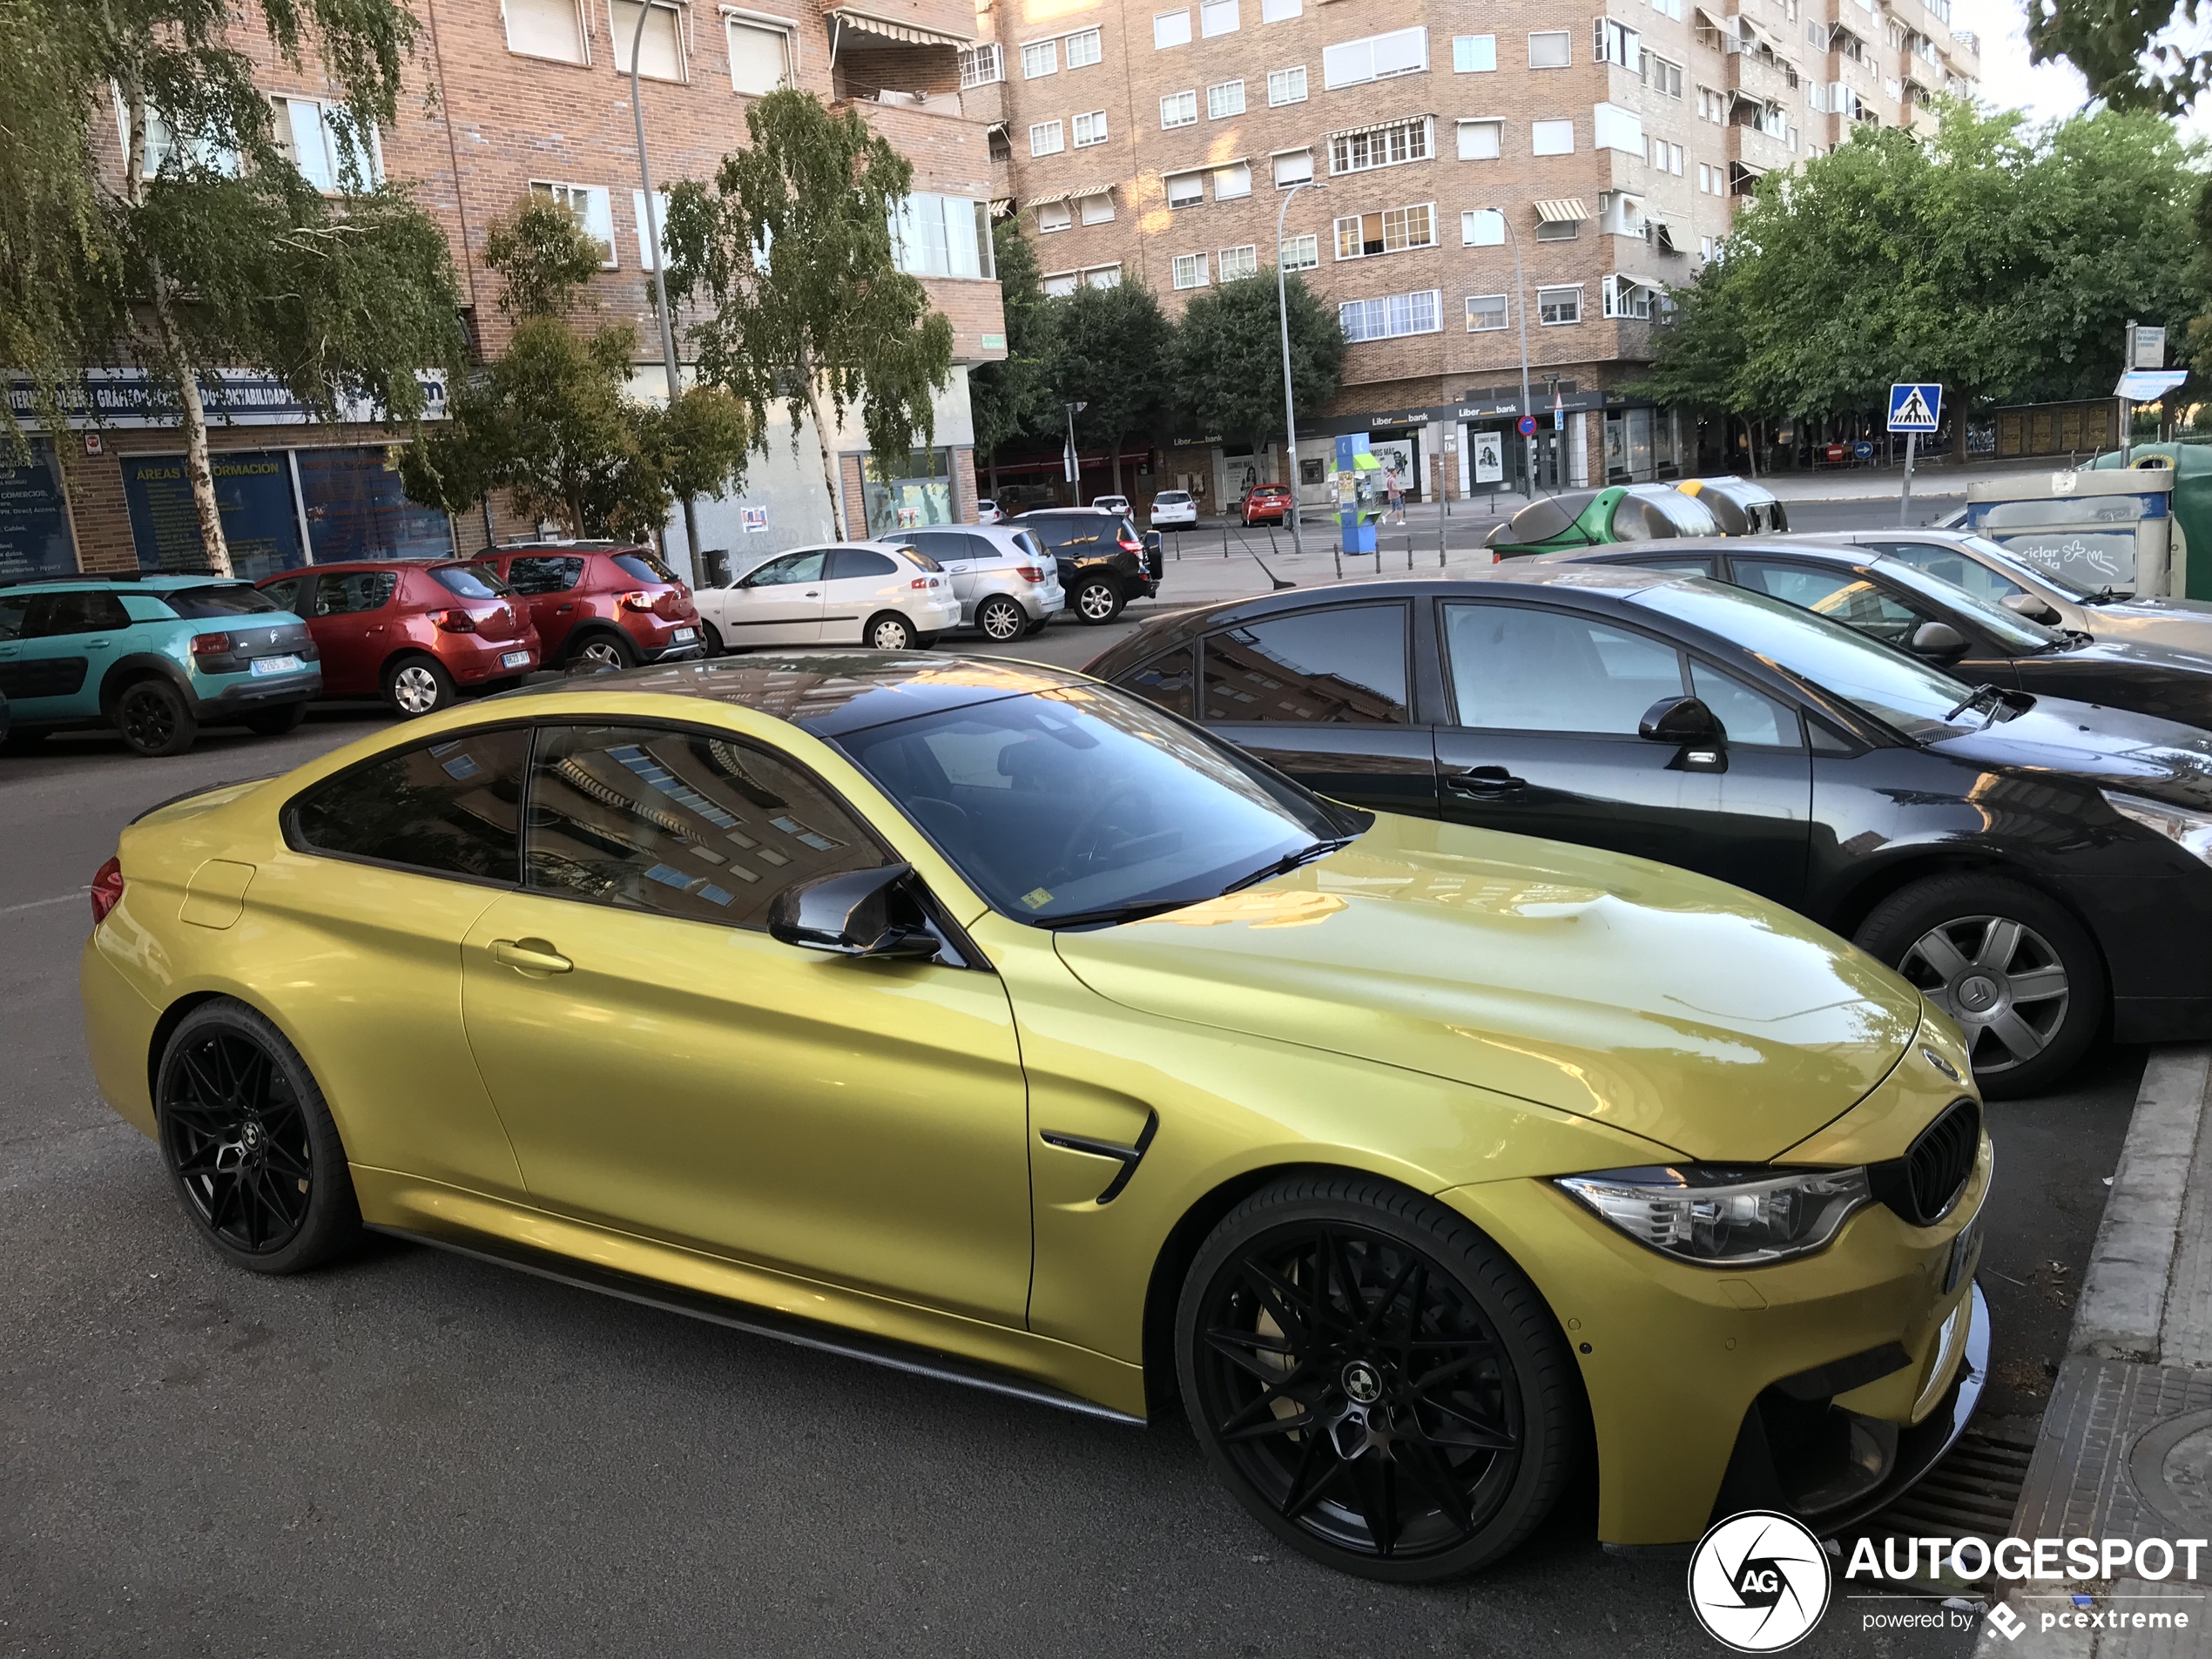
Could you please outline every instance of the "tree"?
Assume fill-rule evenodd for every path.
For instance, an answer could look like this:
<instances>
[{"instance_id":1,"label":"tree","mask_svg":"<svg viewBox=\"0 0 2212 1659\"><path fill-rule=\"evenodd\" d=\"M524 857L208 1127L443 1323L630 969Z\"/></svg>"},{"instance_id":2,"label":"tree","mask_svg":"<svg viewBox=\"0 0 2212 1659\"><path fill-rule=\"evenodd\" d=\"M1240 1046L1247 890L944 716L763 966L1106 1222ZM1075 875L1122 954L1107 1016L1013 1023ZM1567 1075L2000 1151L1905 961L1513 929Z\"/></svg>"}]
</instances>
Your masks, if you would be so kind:
<instances>
[{"instance_id":1,"label":"tree","mask_svg":"<svg viewBox=\"0 0 2212 1659\"><path fill-rule=\"evenodd\" d=\"M752 433L742 404L720 388L694 386L665 408L637 402L628 395L627 379L639 341L634 324L615 322L583 334L571 322L587 284L601 266L602 250L564 206L535 195L525 197L487 229L484 260L502 279L501 308L514 325L504 353L455 391L448 421L407 448L400 462L403 484L414 498L451 512L462 511L496 489L505 489L523 516L556 520L571 535L645 540L659 531L680 493L719 494L740 471Z\"/></svg>"},{"instance_id":2,"label":"tree","mask_svg":"<svg viewBox=\"0 0 2212 1659\"><path fill-rule=\"evenodd\" d=\"M1087 406L1075 416L1079 439L1109 446L1113 491L1122 493L1121 454L1125 437L1151 429L1165 414L1173 330L1150 289L1141 283L1124 282L1112 287L1078 287L1073 293L1048 302L1054 339L1049 381L1061 405L1048 418L1048 430L1059 425L1067 401L1082 401Z\"/></svg>"},{"instance_id":3,"label":"tree","mask_svg":"<svg viewBox=\"0 0 2212 1659\"><path fill-rule=\"evenodd\" d=\"M1177 333L1172 370L1190 414L1204 431L1258 442L1285 434L1281 325L1275 271L1264 266L1255 277L1227 282L1195 298L1187 307ZM1345 341L1339 317L1298 275L1285 278L1282 293L1289 326L1292 381L1298 407L1313 410L1334 396L1341 381ZM1291 479L1296 477L1296 457L1290 458Z\"/></svg>"},{"instance_id":4,"label":"tree","mask_svg":"<svg viewBox=\"0 0 2212 1659\"><path fill-rule=\"evenodd\" d=\"M42 424L58 437L88 368L128 361L145 370L152 399L179 412L203 543L215 570L231 569L209 464L201 378L229 368L274 374L315 418L332 421L359 402L411 425L425 408L417 371L462 361L458 295L442 232L401 186L374 181L364 135L393 121L418 24L396 0L260 0L260 17L274 57L299 71L309 50L343 100L330 117L344 159L336 202L307 182L279 139L272 102L255 87L256 60L231 43L239 9L216 0L15 0L0 10L0 54L10 64L10 96L0 141L0 357L30 374ZM122 115L124 158L119 175L103 169L93 137L94 113L113 107ZM20 453L28 435L12 415L0 414L9 447Z\"/></svg>"},{"instance_id":5,"label":"tree","mask_svg":"<svg viewBox=\"0 0 2212 1659\"><path fill-rule=\"evenodd\" d=\"M2064 5L2046 0L2027 8L2027 31L2032 62L2043 63L2066 58L2082 72L2092 95L2118 108L2147 109L2176 116L2185 114L2212 83L2212 49L2200 26L2204 12L2202 0L2067 0ZM2176 39L2173 30L2177 19L2186 27L2188 38Z\"/></svg>"},{"instance_id":6,"label":"tree","mask_svg":"<svg viewBox=\"0 0 2212 1659\"><path fill-rule=\"evenodd\" d=\"M759 444L765 444L768 404L784 402L796 437L802 411L813 420L825 482L842 537L851 534L832 458L831 437L855 403L879 466L900 465L916 444L934 440L934 395L950 381L954 334L949 321L932 309L923 284L898 267L890 224L909 193L912 167L851 108L832 114L812 92L786 88L755 100L746 112L750 146L724 158L711 186L684 180L671 189L666 219L667 290L671 307L700 293L712 309L689 328L704 382L726 388L745 408Z\"/></svg>"},{"instance_id":7,"label":"tree","mask_svg":"<svg viewBox=\"0 0 2212 1659\"><path fill-rule=\"evenodd\" d=\"M1002 445L1020 438L1050 433L1059 420L1062 401L1050 381L1054 346L1053 307L1042 295L1037 260L1015 215L995 221L993 229L994 250L1006 325L1007 358L978 366L968 375L975 449L989 460L991 494L997 492L996 451Z\"/></svg>"}]
</instances>

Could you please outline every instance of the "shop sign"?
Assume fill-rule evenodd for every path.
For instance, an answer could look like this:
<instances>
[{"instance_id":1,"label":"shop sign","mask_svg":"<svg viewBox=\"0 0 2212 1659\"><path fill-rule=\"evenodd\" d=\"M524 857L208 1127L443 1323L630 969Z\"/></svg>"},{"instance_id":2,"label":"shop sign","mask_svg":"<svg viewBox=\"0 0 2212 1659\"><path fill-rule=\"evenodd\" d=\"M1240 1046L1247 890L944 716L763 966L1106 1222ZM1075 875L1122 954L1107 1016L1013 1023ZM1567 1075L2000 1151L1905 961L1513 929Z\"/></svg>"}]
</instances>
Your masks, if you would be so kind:
<instances>
[{"instance_id":1,"label":"shop sign","mask_svg":"<svg viewBox=\"0 0 2212 1659\"><path fill-rule=\"evenodd\" d=\"M138 368L89 369L81 386L64 387L64 408L69 427L165 428L180 425L181 415L155 380ZM317 421L280 377L241 370L218 370L198 378L209 425L304 425ZM424 419L442 420L447 415L447 379L443 370L426 369L416 374L426 401ZM17 377L8 386L9 408L18 421L35 426L42 416L31 381ZM365 399L342 400L338 416L344 422L375 423L381 414Z\"/></svg>"}]
</instances>

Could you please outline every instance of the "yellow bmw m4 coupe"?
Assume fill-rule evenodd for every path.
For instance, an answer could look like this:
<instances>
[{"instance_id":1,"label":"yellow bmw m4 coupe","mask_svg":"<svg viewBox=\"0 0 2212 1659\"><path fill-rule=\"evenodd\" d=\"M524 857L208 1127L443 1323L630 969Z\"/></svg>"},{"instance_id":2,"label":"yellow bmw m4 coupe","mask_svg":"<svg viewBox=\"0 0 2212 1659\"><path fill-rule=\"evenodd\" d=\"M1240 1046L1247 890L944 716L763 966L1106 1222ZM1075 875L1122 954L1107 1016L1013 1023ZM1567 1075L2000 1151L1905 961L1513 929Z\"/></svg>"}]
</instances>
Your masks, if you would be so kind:
<instances>
[{"instance_id":1,"label":"yellow bmw m4 coupe","mask_svg":"<svg viewBox=\"0 0 2212 1659\"><path fill-rule=\"evenodd\" d=\"M1178 1403L1217 1473L1264 1527L1323 1562L1378 1578L1429 1581L1495 1561L1594 1464L1601 1538L1618 1548L1689 1542L1718 1514L1774 1507L1831 1527L1871 1511L1923 1474L1966 1424L1986 1362L1987 1317L1973 1278L1992 1157L1958 1031L1900 978L1813 924L1723 884L1625 856L1334 805L1153 705L1069 672L997 659L805 651L636 670L489 700L367 738L277 779L219 787L148 813L98 875L81 977L91 1055L105 1097L158 1145L192 1224L239 1267L285 1273L329 1261L367 1225L761 1332L1136 1423Z\"/></svg>"}]
</instances>

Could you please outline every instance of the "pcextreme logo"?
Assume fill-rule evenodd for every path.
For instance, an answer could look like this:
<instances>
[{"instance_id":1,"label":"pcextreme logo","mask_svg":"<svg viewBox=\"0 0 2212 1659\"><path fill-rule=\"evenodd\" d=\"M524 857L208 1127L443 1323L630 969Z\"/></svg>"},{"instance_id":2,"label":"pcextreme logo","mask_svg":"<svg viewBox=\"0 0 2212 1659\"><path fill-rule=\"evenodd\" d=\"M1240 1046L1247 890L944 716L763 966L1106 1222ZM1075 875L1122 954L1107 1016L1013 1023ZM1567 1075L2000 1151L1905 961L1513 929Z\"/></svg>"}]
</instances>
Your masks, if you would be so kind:
<instances>
[{"instance_id":1,"label":"pcextreme logo","mask_svg":"<svg viewBox=\"0 0 2212 1659\"><path fill-rule=\"evenodd\" d=\"M1748 1511L1730 1517L1710 1528L1694 1549L1687 1588L1693 1610L1707 1632L1727 1647L1745 1654L1777 1653L1795 1644L1811 1630L1827 1609L1831 1590L1831 1564L1817 1538L1797 1521L1773 1512Z\"/></svg>"}]
</instances>

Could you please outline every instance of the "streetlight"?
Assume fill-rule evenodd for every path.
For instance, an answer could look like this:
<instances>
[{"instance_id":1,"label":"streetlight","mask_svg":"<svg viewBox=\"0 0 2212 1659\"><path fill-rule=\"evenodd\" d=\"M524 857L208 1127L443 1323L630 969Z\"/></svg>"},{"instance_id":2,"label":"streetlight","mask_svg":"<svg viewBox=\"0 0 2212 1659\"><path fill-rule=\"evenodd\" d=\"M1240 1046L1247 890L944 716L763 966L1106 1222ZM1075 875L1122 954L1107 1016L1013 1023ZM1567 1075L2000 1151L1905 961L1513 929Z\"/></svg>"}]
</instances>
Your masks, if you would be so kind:
<instances>
[{"instance_id":1,"label":"streetlight","mask_svg":"<svg viewBox=\"0 0 2212 1659\"><path fill-rule=\"evenodd\" d=\"M1302 555L1303 550L1298 456L1290 346L1287 322L1286 289L1282 246L1287 209L1292 199L1303 189L1326 187L1312 179L1292 185L1284 197L1278 212L1277 260L1278 284L1278 311L1284 366L1291 524L1295 553Z\"/></svg>"},{"instance_id":2,"label":"streetlight","mask_svg":"<svg viewBox=\"0 0 2212 1659\"><path fill-rule=\"evenodd\" d=\"M1513 250L1515 269L1514 304L1519 320L1521 361L1521 415L1533 420L1534 411L1530 405L1525 292L1517 236L1507 213L1502 209L1494 208L1484 210L1494 214L1505 229ZM1532 502L1535 486L1535 439L1533 430L1525 440L1526 458L1525 490Z\"/></svg>"},{"instance_id":3,"label":"streetlight","mask_svg":"<svg viewBox=\"0 0 2212 1659\"><path fill-rule=\"evenodd\" d=\"M1087 401L1068 401L1064 406L1067 413L1068 427L1068 447L1066 459L1066 473L1076 506L1082 506L1080 486L1080 465L1074 426L1074 416L1087 408Z\"/></svg>"},{"instance_id":4,"label":"streetlight","mask_svg":"<svg viewBox=\"0 0 2212 1659\"><path fill-rule=\"evenodd\" d=\"M644 26L652 9L651 0L640 0L638 18L633 34L630 84L649 245L652 251L653 279L669 401L671 408L680 392L680 375L665 286L657 199L651 177L639 88L640 52ZM704 574L693 496L687 492L682 500L688 548L695 585Z\"/></svg>"}]
</instances>

